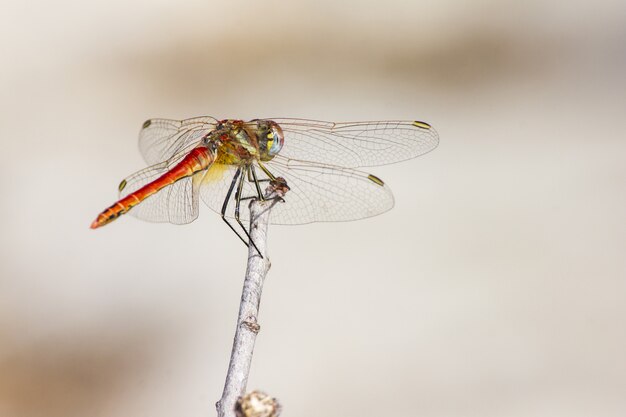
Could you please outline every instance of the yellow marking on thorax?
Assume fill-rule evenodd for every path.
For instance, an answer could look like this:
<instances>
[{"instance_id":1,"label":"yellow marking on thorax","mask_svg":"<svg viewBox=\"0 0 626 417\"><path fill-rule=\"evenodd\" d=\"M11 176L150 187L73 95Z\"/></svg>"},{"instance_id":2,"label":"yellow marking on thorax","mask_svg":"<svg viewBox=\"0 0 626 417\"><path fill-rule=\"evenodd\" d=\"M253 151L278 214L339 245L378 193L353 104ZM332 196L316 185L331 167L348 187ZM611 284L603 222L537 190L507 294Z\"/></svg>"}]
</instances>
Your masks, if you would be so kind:
<instances>
[{"instance_id":1,"label":"yellow marking on thorax","mask_svg":"<svg viewBox=\"0 0 626 417\"><path fill-rule=\"evenodd\" d=\"M221 163L214 163L206 172L203 178L202 177L202 182L205 183L221 180L224 176L227 170L227 166Z\"/></svg>"},{"instance_id":2,"label":"yellow marking on thorax","mask_svg":"<svg viewBox=\"0 0 626 417\"><path fill-rule=\"evenodd\" d=\"M229 165L240 165L245 162L245 160L249 159L248 157L242 158L241 154L249 152L249 149L240 143L234 143L226 143L220 146L217 156L216 155L215 163ZM254 149L254 152L250 152L253 156L256 152Z\"/></svg>"}]
</instances>

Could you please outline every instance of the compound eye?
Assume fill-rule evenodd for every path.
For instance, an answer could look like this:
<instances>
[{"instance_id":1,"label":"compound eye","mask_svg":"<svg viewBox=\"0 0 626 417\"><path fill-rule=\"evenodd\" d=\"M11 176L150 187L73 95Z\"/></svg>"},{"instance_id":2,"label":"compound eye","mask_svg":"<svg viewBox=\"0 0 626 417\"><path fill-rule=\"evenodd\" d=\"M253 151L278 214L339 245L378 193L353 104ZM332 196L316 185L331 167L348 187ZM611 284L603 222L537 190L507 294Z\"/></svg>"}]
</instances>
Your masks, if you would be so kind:
<instances>
[{"instance_id":1,"label":"compound eye","mask_svg":"<svg viewBox=\"0 0 626 417\"><path fill-rule=\"evenodd\" d=\"M278 154L282 148L284 143L284 138L282 130L278 125L272 126L267 135L268 143L268 152L269 156L274 156Z\"/></svg>"}]
</instances>

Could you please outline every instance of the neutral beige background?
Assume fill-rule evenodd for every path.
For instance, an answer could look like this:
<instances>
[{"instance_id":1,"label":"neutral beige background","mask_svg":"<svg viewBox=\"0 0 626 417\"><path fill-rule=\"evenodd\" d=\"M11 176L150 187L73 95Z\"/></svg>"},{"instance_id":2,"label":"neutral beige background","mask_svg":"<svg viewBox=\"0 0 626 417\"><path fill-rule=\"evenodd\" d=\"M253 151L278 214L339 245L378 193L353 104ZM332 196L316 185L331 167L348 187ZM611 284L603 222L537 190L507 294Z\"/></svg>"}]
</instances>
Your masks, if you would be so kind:
<instances>
[{"instance_id":1,"label":"neutral beige background","mask_svg":"<svg viewBox=\"0 0 626 417\"><path fill-rule=\"evenodd\" d=\"M154 225L126 217L97 232L87 228L97 213L115 200L118 180L143 166L136 144L138 128L149 117L183 118L201 115L246 118L285 116L335 120L422 119L435 125L442 141L435 153L404 163L371 170L394 188L397 207L385 215L360 222L271 228L269 242L273 266L266 284L250 388L260 388L282 399L285 416L367 417L380 416L626 416L626 139L626 4L622 1L568 2L529 1L325 1L286 2L87 1L3 2L0 23L0 188L0 417L213 416L225 375L246 258L244 247L208 208L189 226Z\"/></svg>"}]
</instances>

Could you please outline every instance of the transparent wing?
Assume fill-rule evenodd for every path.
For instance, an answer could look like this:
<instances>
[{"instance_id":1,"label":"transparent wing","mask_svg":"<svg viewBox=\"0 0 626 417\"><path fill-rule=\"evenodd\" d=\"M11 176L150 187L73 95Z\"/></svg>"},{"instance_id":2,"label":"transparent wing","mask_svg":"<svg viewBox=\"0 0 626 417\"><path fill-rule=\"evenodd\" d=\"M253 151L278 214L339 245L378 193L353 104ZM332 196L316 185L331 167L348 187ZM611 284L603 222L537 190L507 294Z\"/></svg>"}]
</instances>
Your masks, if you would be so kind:
<instances>
[{"instance_id":1,"label":"transparent wing","mask_svg":"<svg viewBox=\"0 0 626 417\"><path fill-rule=\"evenodd\" d=\"M394 204L393 196L389 188L377 178L369 174L351 169L309 162L289 160L281 157L277 157L266 165L274 175L285 178L290 189L284 197L285 203L276 204L272 210L270 223L292 225L319 222L350 221L378 215L392 208ZM200 188L201 199L214 211L220 212L225 197L237 167L233 166L221 166L213 172L209 171L205 177ZM254 183L244 176L243 197L252 197L257 195ZM247 221L249 216L247 201L242 202L241 219ZM234 217L234 192L227 211L227 217ZM267 179L257 167L257 173L260 178ZM269 182L262 182L263 191Z\"/></svg>"},{"instance_id":2,"label":"transparent wing","mask_svg":"<svg viewBox=\"0 0 626 417\"><path fill-rule=\"evenodd\" d=\"M184 178L164 188L146 199L130 210L129 214L146 221L155 222L167 222L175 224L183 224L190 223L198 217L198 187L205 172L200 172L191 177ZM164 162L146 168L131 175L121 182L119 195L120 199L128 195L158 178L171 168L171 163ZM179 155L172 159L179 160Z\"/></svg>"},{"instance_id":3,"label":"transparent wing","mask_svg":"<svg viewBox=\"0 0 626 417\"><path fill-rule=\"evenodd\" d=\"M274 120L282 127L285 137L285 142L280 154L288 158L352 168L382 165L393 163L417 157L434 149L438 144L438 134L431 126L424 122L412 121L382 121L337 123L299 119L287 119L275 118Z\"/></svg>"},{"instance_id":4,"label":"transparent wing","mask_svg":"<svg viewBox=\"0 0 626 417\"><path fill-rule=\"evenodd\" d=\"M145 161L150 165L159 163L168 160L173 156L195 146L202 138L202 137L215 128L217 120L208 116L203 116L184 120L156 119L148 119L143 125L139 135L139 145L140 151Z\"/></svg>"},{"instance_id":5,"label":"transparent wing","mask_svg":"<svg viewBox=\"0 0 626 417\"><path fill-rule=\"evenodd\" d=\"M370 174L352 169L305 161L290 160L279 157L271 161L270 169L274 175L285 178L290 189L284 197L286 203L274 205L271 215L271 222L275 224L302 224L316 222L350 221L374 216L390 210L394 204L394 199L390 189L378 178Z\"/></svg>"},{"instance_id":6,"label":"transparent wing","mask_svg":"<svg viewBox=\"0 0 626 417\"><path fill-rule=\"evenodd\" d=\"M280 124L285 134L285 142L281 152L266 165L274 175L284 177L291 189L285 197L286 203L274 206L270 222L277 224L301 224L320 221L340 221L355 220L380 214L392 208L394 203L392 193L377 177L351 168L388 164L416 157L434 149L438 143L438 136L435 130L426 123L414 121L388 121L337 123L299 119L271 119ZM166 221L174 223L188 223L198 216L198 194L209 207L219 213L238 166L214 164L208 171L180 181L152 196L131 211L135 216L152 221ZM128 178L125 190L132 191L163 174L176 163L205 135L215 128L217 121L209 116L180 121L161 119L153 119L146 122L140 134L140 150L148 163L160 162ZM243 197L254 197L257 193L253 182L246 176L243 181ZM233 217L234 193L226 215ZM241 218L246 221L249 214L247 208L242 207ZM261 170L257 169L260 178L264 177Z\"/></svg>"},{"instance_id":7,"label":"transparent wing","mask_svg":"<svg viewBox=\"0 0 626 417\"><path fill-rule=\"evenodd\" d=\"M233 165L229 165L214 163L207 171L200 184L199 193L203 202L215 212L220 213L229 188L236 172L239 166ZM234 212L235 202L234 197L236 189L235 187L226 213L229 218L234 218ZM248 188L244 182L244 189L242 193L243 196L252 195L253 188ZM248 218L243 216L244 213L248 212L247 207L248 202L242 202L241 218Z\"/></svg>"}]
</instances>

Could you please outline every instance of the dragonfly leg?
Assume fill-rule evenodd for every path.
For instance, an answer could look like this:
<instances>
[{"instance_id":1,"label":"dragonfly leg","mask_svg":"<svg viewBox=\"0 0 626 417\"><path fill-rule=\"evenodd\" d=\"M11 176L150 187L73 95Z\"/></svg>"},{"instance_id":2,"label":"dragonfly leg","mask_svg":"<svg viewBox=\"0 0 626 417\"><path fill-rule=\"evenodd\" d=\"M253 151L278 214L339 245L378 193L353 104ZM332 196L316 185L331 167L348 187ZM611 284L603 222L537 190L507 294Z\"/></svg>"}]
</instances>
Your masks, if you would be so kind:
<instances>
[{"instance_id":1,"label":"dragonfly leg","mask_svg":"<svg viewBox=\"0 0 626 417\"><path fill-rule=\"evenodd\" d=\"M251 170L247 170L247 181L250 183L254 183L255 181L255 180L252 175ZM271 181L269 178L265 179L261 179L257 178L258 183ZM243 199L246 199L255 198L257 197L247 197Z\"/></svg>"},{"instance_id":2,"label":"dragonfly leg","mask_svg":"<svg viewBox=\"0 0 626 417\"><path fill-rule=\"evenodd\" d=\"M251 238L248 231L244 226L240 219L240 205L242 198L242 193L244 177L243 174L240 180L239 179L238 188L236 194L235 217L236 220L248 238L248 240L253 246L256 250L260 257L263 258L263 256L255 243ZM248 166L245 171L249 171L250 169ZM254 172L253 175L254 177Z\"/></svg>"},{"instance_id":3,"label":"dragonfly leg","mask_svg":"<svg viewBox=\"0 0 626 417\"><path fill-rule=\"evenodd\" d=\"M222 219L230 228L240 239L246 246L250 245L244 239L230 223L225 216L228 204L229 201L238 178L241 172L241 167L236 172L234 176L228 191L222 207L221 214Z\"/></svg>"},{"instance_id":4,"label":"dragonfly leg","mask_svg":"<svg viewBox=\"0 0 626 417\"><path fill-rule=\"evenodd\" d=\"M254 183L260 187L260 183L271 182L276 178L263 166L260 167L268 174L269 178L255 178L252 173L252 169L247 169L246 172L247 181L250 183ZM260 194L259 193L259 188L257 188L257 195L253 196L240 197L241 201L254 199L258 199ZM237 198L237 192L234 197Z\"/></svg>"},{"instance_id":5,"label":"dragonfly leg","mask_svg":"<svg viewBox=\"0 0 626 417\"><path fill-rule=\"evenodd\" d=\"M254 165L250 165L248 169L248 180L249 182L254 182L259 200L264 201L266 200L261 190L260 183L263 182L270 182L271 184L276 183L277 179L259 160L257 162L262 171L266 174L268 178L260 179L257 177ZM283 200L282 197L275 197L275 198L284 202L284 198ZM252 176L252 181L251 181L250 177L250 173Z\"/></svg>"},{"instance_id":6,"label":"dragonfly leg","mask_svg":"<svg viewBox=\"0 0 626 417\"><path fill-rule=\"evenodd\" d=\"M264 165L259 162L258 163L259 166L268 177L269 181L275 181L276 179L276 178Z\"/></svg>"},{"instance_id":7,"label":"dragonfly leg","mask_svg":"<svg viewBox=\"0 0 626 417\"><path fill-rule=\"evenodd\" d=\"M277 177L276 177L259 161L258 163L263 172L268 176L268 181L270 181L271 185L275 185L277 181ZM283 197L278 196L274 197L274 198L282 202L286 201L282 198ZM280 180L286 184L285 180L281 178Z\"/></svg>"},{"instance_id":8,"label":"dragonfly leg","mask_svg":"<svg viewBox=\"0 0 626 417\"><path fill-rule=\"evenodd\" d=\"M261 201L265 201L265 199L261 190L260 184L255 171L254 165L250 165L249 168L248 168L252 175L255 186L257 191L258 199Z\"/></svg>"}]
</instances>

